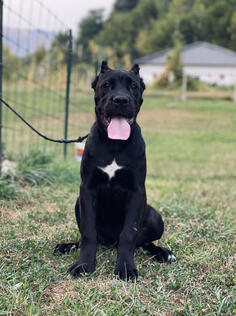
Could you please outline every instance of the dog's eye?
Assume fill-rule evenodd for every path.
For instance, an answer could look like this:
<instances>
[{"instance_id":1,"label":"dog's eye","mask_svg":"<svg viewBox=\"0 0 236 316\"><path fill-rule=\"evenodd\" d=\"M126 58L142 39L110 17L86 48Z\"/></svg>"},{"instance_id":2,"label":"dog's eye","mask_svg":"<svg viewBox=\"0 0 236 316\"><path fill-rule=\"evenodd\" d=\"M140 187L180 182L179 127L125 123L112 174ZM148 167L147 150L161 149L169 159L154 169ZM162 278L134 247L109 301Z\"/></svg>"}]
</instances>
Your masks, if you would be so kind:
<instances>
[{"instance_id":1,"label":"dog's eye","mask_svg":"<svg viewBox=\"0 0 236 316\"><path fill-rule=\"evenodd\" d=\"M110 87L110 83L109 82L105 82L103 85L104 88L109 88Z\"/></svg>"},{"instance_id":2,"label":"dog's eye","mask_svg":"<svg viewBox=\"0 0 236 316\"><path fill-rule=\"evenodd\" d=\"M131 88L133 89L137 89L137 85L133 83L132 85L131 83Z\"/></svg>"}]
</instances>

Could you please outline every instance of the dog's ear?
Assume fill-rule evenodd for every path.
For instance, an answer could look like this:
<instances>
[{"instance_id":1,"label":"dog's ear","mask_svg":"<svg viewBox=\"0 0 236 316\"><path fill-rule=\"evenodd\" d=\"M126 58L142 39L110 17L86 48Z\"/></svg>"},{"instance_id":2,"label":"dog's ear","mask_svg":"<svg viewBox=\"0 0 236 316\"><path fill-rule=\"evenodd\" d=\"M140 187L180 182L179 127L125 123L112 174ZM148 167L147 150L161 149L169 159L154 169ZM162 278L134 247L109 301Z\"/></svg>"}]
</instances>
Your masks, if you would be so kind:
<instances>
[{"instance_id":1,"label":"dog's ear","mask_svg":"<svg viewBox=\"0 0 236 316\"><path fill-rule=\"evenodd\" d=\"M103 73L108 72L106 71L111 71L111 70L108 65L107 61L102 61L101 68L100 72Z\"/></svg>"},{"instance_id":2,"label":"dog's ear","mask_svg":"<svg viewBox=\"0 0 236 316\"><path fill-rule=\"evenodd\" d=\"M100 73L104 73L110 71L111 71L111 70L108 65L107 61L102 61ZM99 79L99 75L97 75L93 82L92 81L91 87L95 90L97 84Z\"/></svg>"},{"instance_id":3,"label":"dog's ear","mask_svg":"<svg viewBox=\"0 0 236 316\"><path fill-rule=\"evenodd\" d=\"M91 87L95 90L99 77L100 76L96 76L96 77L92 83L91 82Z\"/></svg>"},{"instance_id":4,"label":"dog's ear","mask_svg":"<svg viewBox=\"0 0 236 316\"><path fill-rule=\"evenodd\" d=\"M130 70L130 72L131 72L138 76L139 74L139 72L140 68L138 64L134 64ZM140 78L140 84L143 92L145 89L146 88L142 78Z\"/></svg>"},{"instance_id":5,"label":"dog's ear","mask_svg":"<svg viewBox=\"0 0 236 316\"><path fill-rule=\"evenodd\" d=\"M139 72L140 68L138 64L134 64L130 70L131 73L132 71L135 75L139 75Z\"/></svg>"}]
</instances>

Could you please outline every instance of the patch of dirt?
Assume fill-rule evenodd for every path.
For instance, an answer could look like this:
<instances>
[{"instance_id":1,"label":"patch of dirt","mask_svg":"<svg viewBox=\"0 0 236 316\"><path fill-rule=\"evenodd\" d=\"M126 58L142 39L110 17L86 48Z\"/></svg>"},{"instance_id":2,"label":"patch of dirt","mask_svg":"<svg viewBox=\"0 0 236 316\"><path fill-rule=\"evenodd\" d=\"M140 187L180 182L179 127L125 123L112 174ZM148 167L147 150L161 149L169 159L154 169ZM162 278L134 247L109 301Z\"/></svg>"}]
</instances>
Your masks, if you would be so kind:
<instances>
[{"instance_id":1,"label":"patch of dirt","mask_svg":"<svg viewBox=\"0 0 236 316\"><path fill-rule=\"evenodd\" d=\"M50 305L54 305L54 301L59 302L63 300L64 299L66 295L74 296L75 294L74 290L73 289L74 285L74 281L72 280L64 280L54 286L49 286L45 288L42 298L42 301Z\"/></svg>"}]
</instances>

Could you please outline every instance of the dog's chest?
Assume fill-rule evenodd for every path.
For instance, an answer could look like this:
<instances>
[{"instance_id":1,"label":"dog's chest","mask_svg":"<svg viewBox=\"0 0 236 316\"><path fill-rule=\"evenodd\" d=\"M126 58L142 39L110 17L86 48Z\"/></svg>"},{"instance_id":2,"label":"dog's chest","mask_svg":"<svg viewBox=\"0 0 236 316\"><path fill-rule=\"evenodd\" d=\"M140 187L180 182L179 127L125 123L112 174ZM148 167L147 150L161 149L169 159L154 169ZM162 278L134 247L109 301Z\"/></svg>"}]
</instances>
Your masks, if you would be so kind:
<instances>
[{"instance_id":1,"label":"dog's chest","mask_svg":"<svg viewBox=\"0 0 236 316\"><path fill-rule=\"evenodd\" d=\"M90 188L98 190L102 190L104 188L108 188L113 190L132 191L136 189L136 183L133 169L129 163L123 159L119 159L115 158L111 158L111 160L105 161L102 159L97 162L95 169L88 170L90 173L89 181L88 184Z\"/></svg>"},{"instance_id":2,"label":"dog's chest","mask_svg":"<svg viewBox=\"0 0 236 316\"><path fill-rule=\"evenodd\" d=\"M118 165L115 158L114 158L112 162L109 164L103 167L99 166L98 165L98 169L102 170L102 172L108 175L109 180L110 180L114 177L115 177L117 171L124 168L124 166Z\"/></svg>"}]
</instances>

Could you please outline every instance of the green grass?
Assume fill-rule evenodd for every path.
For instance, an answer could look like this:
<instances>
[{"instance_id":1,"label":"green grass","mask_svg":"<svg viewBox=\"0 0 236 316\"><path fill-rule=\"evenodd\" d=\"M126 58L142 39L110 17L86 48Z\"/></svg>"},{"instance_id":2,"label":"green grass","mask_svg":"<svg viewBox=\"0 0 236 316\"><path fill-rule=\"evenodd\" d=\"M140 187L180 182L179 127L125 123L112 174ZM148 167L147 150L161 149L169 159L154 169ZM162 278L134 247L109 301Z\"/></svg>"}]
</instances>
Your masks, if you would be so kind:
<instances>
[{"instance_id":1,"label":"green grass","mask_svg":"<svg viewBox=\"0 0 236 316\"><path fill-rule=\"evenodd\" d=\"M123 282L116 279L113 274L116 257L116 250L100 247L97 254L97 268L94 274L74 281L66 273L67 268L78 256L77 250L65 256L53 256L53 246L60 241L78 240L78 234L74 214L74 206L79 188L79 167L73 159L73 145L69 151L72 159L67 162L62 162L36 153L25 156L18 161L18 174L11 181L11 190L8 185L0 185L5 190L0 202L0 219L1 223L0 238L0 315L156 315L233 315L235 311L235 226L236 202L236 104L227 101L193 100L182 102L174 98L159 98L147 95L139 118L147 148L148 173L146 182L148 202L160 210L165 222L165 232L160 244L171 248L177 257L176 264L164 265L153 261L147 253L140 249L136 251L135 260L139 270L139 279L135 282ZM93 121L93 112L82 111L73 115L70 122L75 123L79 120L79 129L84 132ZM72 134L79 131L72 128ZM42 173L49 180L45 182ZM39 170L34 175L31 170Z\"/></svg>"}]
</instances>

